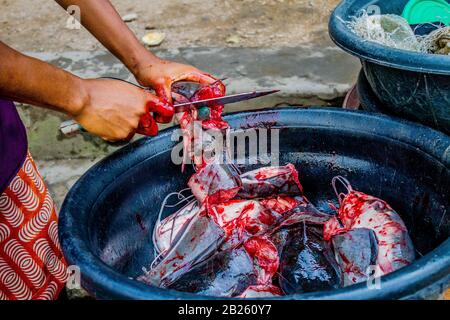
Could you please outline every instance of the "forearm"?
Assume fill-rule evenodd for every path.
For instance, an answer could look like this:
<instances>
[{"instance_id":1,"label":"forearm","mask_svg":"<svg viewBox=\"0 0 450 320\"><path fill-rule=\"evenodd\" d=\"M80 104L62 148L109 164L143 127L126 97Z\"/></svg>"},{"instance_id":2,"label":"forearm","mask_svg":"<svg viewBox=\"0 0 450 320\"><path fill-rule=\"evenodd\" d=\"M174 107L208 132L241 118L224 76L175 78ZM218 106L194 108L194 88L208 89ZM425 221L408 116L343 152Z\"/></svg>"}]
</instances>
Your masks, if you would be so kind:
<instances>
[{"instance_id":1,"label":"forearm","mask_svg":"<svg viewBox=\"0 0 450 320\"><path fill-rule=\"evenodd\" d=\"M75 5L80 8L82 25L88 29L107 49L123 62L131 72L136 73L139 64L147 63L158 59L141 44L134 34L122 20L120 16L108 0L56 0L65 10L71 5Z\"/></svg>"},{"instance_id":2,"label":"forearm","mask_svg":"<svg viewBox=\"0 0 450 320\"><path fill-rule=\"evenodd\" d=\"M41 61L24 55L12 49L0 42L0 96L7 97L19 102L23 102L64 112L71 115L75 115L82 107L87 96L83 87L83 80L67 72Z\"/></svg>"}]
</instances>

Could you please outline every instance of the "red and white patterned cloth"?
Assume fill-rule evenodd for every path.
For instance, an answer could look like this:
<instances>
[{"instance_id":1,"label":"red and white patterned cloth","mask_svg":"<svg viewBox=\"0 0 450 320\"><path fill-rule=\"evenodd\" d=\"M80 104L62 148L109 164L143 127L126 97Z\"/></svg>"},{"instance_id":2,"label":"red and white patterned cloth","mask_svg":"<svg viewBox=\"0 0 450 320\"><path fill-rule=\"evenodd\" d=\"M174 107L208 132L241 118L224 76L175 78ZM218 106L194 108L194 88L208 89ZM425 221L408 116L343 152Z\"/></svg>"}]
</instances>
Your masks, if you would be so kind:
<instances>
[{"instance_id":1,"label":"red and white patterned cloth","mask_svg":"<svg viewBox=\"0 0 450 320\"><path fill-rule=\"evenodd\" d=\"M49 300L56 299L67 278L67 268L59 245L58 236L57 216L54 204L47 188L29 152L27 157L18 173L7 188L0 196L0 300L26 300L31 299L42 300Z\"/></svg>"}]
</instances>

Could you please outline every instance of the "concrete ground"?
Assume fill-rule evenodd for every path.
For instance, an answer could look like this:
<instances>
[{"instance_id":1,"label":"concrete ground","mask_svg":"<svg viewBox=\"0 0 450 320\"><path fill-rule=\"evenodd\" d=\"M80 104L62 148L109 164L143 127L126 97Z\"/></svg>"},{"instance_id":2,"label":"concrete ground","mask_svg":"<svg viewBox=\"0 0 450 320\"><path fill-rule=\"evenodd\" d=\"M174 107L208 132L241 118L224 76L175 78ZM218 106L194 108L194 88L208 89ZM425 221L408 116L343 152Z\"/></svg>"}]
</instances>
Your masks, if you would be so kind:
<instances>
[{"instance_id":1,"label":"concrete ground","mask_svg":"<svg viewBox=\"0 0 450 320\"><path fill-rule=\"evenodd\" d=\"M111 0L122 16L129 14L137 14L137 19L128 24L140 38L150 29L158 30L166 34L166 40L162 45L162 49L188 47L266 47L270 48L284 46L294 47L304 44L329 42L327 31L328 16L340 0L170 0ZM95 51L101 49L101 45L85 30L71 30L66 28L68 15L53 1L0 0L0 16L1 40L22 51L53 52L80 51ZM236 43L229 43L230 36L237 39Z\"/></svg>"}]
</instances>

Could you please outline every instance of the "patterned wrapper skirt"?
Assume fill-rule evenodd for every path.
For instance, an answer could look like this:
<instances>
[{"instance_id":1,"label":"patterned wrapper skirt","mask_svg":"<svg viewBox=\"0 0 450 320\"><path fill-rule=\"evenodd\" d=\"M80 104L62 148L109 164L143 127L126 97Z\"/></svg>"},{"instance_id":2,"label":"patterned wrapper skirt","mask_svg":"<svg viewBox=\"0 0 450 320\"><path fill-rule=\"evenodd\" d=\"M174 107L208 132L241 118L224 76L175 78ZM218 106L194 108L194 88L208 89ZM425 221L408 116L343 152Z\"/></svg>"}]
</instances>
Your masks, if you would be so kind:
<instances>
[{"instance_id":1,"label":"patterned wrapper skirt","mask_svg":"<svg viewBox=\"0 0 450 320\"><path fill-rule=\"evenodd\" d=\"M58 239L57 213L54 204L47 188L29 152L27 157L18 173L0 196L0 300L20 300L37 299L51 300L57 298L67 279L67 268L60 247Z\"/></svg>"}]
</instances>

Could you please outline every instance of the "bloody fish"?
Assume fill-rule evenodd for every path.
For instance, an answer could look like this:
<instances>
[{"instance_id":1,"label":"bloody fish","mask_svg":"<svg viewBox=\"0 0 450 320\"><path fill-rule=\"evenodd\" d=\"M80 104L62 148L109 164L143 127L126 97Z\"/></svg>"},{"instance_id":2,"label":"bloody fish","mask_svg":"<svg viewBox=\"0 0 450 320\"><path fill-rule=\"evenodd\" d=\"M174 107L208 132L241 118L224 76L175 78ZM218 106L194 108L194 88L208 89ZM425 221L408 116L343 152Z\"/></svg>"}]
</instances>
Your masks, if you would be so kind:
<instances>
[{"instance_id":1,"label":"bloody fish","mask_svg":"<svg viewBox=\"0 0 450 320\"><path fill-rule=\"evenodd\" d=\"M199 264L172 283L168 288L183 291L205 295L209 295L223 297L231 297L238 296L242 294L249 295L256 291L270 293L275 296L280 293L280 289L272 284L272 278L279 266L279 260L278 253L275 247L267 237L252 237L242 245L236 248L229 248L219 252L207 260Z\"/></svg>"},{"instance_id":2,"label":"bloody fish","mask_svg":"<svg viewBox=\"0 0 450 320\"><path fill-rule=\"evenodd\" d=\"M287 164L286 166L278 167L264 167L239 175L242 182L242 187L238 192L237 196L244 199L263 198L280 195L295 196L302 194L302 187L298 178L298 173L293 164Z\"/></svg>"},{"instance_id":3,"label":"bloody fish","mask_svg":"<svg viewBox=\"0 0 450 320\"><path fill-rule=\"evenodd\" d=\"M286 196L280 196L275 198L263 199L259 201L253 200L231 200L221 204L210 206L209 213L217 224L222 227L228 240L227 246L231 247L243 242L244 238L244 232L250 231L252 235L271 228L275 222L285 213L291 210L303 201L303 197L297 197L293 198ZM163 253L167 252L176 237L182 229L193 217L200 209L196 201L192 201L179 210L175 213L169 216L156 225L154 231L154 241L155 247L158 253Z\"/></svg>"},{"instance_id":4,"label":"bloody fish","mask_svg":"<svg viewBox=\"0 0 450 320\"><path fill-rule=\"evenodd\" d=\"M241 187L241 181L239 177L239 174L234 167L226 164L221 164L214 162L204 166L201 170L192 176L187 184L191 189L192 193L200 204L207 203L207 205L211 205L227 201L235 197Z\"/></svg>"},{"instance_id":5,"label":"bloody fish","mask_svg":"<svg viewBox=\"0 0 450 320\"><path fill-rule=\"evenodd\" d=\"M332 244L336 259L343 273L343 285L347 286L366 281L370 276L374 276L375 269L372 266L376 266L378 251L378 245L375 233L372 230L363 228L356 228L344 233L338 234L332 237Z\"/></svg>"},{"instance_id":6,"label":"bloody fish","mask_svg":"<svg viewBox=\"0 0 450 320\"><path fill-rule=\"evenodd\" d=\"M333 179L333 185L336 191L336 182L342 182L345 186L347 190L347 194L339 194L340 204L337 217L335 216L326 223L324 230L324 239L329 240L335 235L359 228L365 228L373 231L376 237L378 246L377 265L379 268L378 273L380 276L397 270L412 263L415 258L414 248L406 227L400 216L384 201L380 199L358 191L353 190L349 182L344 177L337 177Z\"/></svg>"},{"instance_id":7,"label":"bloody fish","mask_svg":"<svg viewBox=\"0 0 450 320\"><path fill-rule=\"evenodd\" d=\"M179 277L191 269L195 265L204 261L215 253L225 240L224 230L214 222L206 213L204 209L201 209L178 234L172 245L166 254L164 254L162 260L157 263L151 270L137 279L148 284L162 287L166 287L172 283Z\"/></svg>"},{"instance_id":8,"label":"bloody fish","mask_svg":"<svg viewBox=\"0 0 450 320\"><path fill-rule=\"evenodd\" d=\"M223 203L212 206L209 210L209 214L211 215L218 225L224 229L227 236L231 236L236 230L241 233L245 232L251 235L261 234L274 225L280 216L279 214L266 208L258 200L242 200L234 199Z\"/></svg>"},{"instance_id":9,"label":"bloody fish","mask_svg":"<svg viewBox=\"0 0 450 320\"><path fill-rule=\"evenodd\" d=\"M156 249L158 253L164 253L168 251L174 240L179 233L200 210L197 201L194 200L187 204L183 207L173 214L169 216L156 225L154 229L154 244Z\"/></svg>"},{"instance_id":10,"label":"bloody fish","mask_svg":"<svg viewBox=\"0 0 450 320\"><path fill-rule=\"evenodd\" d=\"M210 85L203 86L194 93L190 100L192 102L225 96L226 88L222 81L219 80L214 83ZM210 114L209 119L202 120L202 127L207 130L212 129L223 130L229 127L228 123L222 119L222 114L224 109L224 105L209 105L210 110Z\"/></svg>"},{"instance_id":11,"label":"bloody fish","mask_svg":"<svg viewBox=\"0 0 450 320\"><path fill-rule=\"evenodd\" d=\"M279 267L280 262L277 248L267 236L256 236L251 238L244 243L244 247L246 251L253 260L254 264L255 271L257 275L257 285L272 285L272 279Z\"/></svg>"},{"instance_id":12,"label":"bloody fish","mask_svg":"<svg viewBox=\"0 0 450 320\"><path fill-rule=\"evenodd\" d=\"M270 210L282 215L298 206L300 204L306 201L304 197L299 196L295 197L286 196L280 195L282 196L278 196L270 198L260 199L261 205Z\"/></svg>"},{"instance_id":13,"label":"bloody fish","mask_svg":"<svg viewBox=\"0 0 450 320\"><path fill-rule=\"evenodd\" d=\"M204 203L207 199L209 204L213 204L223 202L236 197L243 199L267 198L281 196L298 196L302 194L302 187L298 179L298 173L294 165L290 164L280 167L265 167L239 175L237 171L233 166L226 164L219 164L214 162L207 165L197 173L192 176L188 183L189 186L199 202Z\"/></svg>"},{"instance_id":14,"label":"bloody fish","mask_svg":"<svg viewBox=\"0 0 450 320\"><path fill-rule=\"evenodd\" d=\"M323 225L330 220L333 216L326 213L320 211L311 203L307 199L303 197L296 197L298 204L294 208L289 211L285 213L282 220L277 227L277 229L280 229L300 223L305 223L319 225Z\"/></svg>"},{"instance_id":15,"label":"bloody fish","mask_svg":"<svg viewBox=\"0 0 450 320\"><path fill-rule=\"evenodd\" d=\"M205 164L203 154L197 155L194 150L195 138L195 122L199 121L204 130L214 129L217 130L223 130L228 128L228 123L222 119L223 105L216 105L214 106L210 106L210 114L209 119L200 120L198 109L194 108L181 112L175 114L175 117L181 128L183 133L183 141L184 159L182 169L184 171L184 165L187 163L193 162L195 167L198 169L202 168ZM188 90L175 89L178 93L176 96L176 101L180 103L191 102L207 99L221 97L225 95L226 91L225 85L219 80L210 85L203 86L193 93ZM207 134L206 134L204 139L208 139Z\"/></svg>"}]
</instances>

